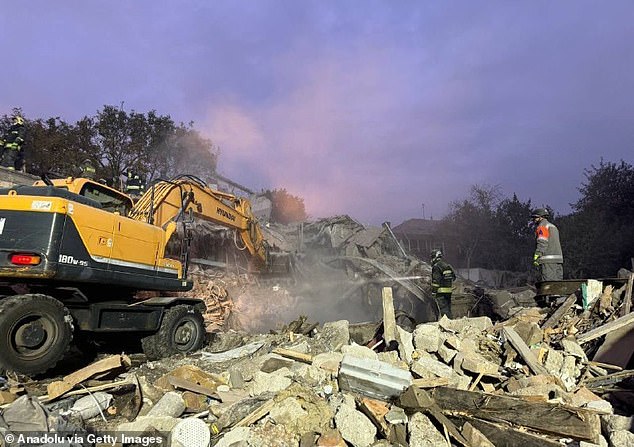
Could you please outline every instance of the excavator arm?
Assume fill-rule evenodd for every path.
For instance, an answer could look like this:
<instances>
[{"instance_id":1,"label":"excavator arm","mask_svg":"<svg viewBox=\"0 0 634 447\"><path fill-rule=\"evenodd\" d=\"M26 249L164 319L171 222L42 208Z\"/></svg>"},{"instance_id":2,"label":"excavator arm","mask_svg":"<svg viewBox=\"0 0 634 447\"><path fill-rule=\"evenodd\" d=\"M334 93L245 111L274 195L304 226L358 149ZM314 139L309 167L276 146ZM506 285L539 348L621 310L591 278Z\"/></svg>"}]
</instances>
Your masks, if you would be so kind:
<instances>
[{"instance_id":1,"label":"excavator arm","mask_svg":"<svg viewBox=\"0 0 634 447\"><path fill-rule=\"evenodd\" d=\"M244 245L260 266L267 265L267 246L257 221L251 210L251 206L249 201L231 194L212 189L201 180L193 176L183 175L168 181L164 180L156 183L140 198L129 213L127 217L162 227L166 232L166 240L171 237L176 229L177 222L190 214L198 218L235 230Z\"/></svg>"}]
</instances>

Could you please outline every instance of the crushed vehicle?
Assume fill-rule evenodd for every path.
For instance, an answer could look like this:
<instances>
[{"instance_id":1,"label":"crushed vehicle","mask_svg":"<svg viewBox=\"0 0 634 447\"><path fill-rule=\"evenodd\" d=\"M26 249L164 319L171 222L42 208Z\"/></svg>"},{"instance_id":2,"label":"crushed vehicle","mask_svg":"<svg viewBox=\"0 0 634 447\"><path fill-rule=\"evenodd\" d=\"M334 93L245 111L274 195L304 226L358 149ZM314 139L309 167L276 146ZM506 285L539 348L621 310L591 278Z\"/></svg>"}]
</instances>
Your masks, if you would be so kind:
<instances>
[{"instance_id":1,"label":"crushed vehicle","mask_svg":"<svg viewBox=\"0 0 634 447\"><path fill-rule=\"evenodd\" d=\"M201 300L180 296L155 296L141 301L136 297L140 291L150 291L157 295L167 295L190 290L193 282L188 277L188 242L191 238L190 224L198 218L235 231L236 242L249 252L254 266L261 268L267 263L267 245L247 199L212 189L196 177L184 175L154 183L136 203L126 194L97 182L83 178L49 179L45 177L31 186L20 185L0 189L0 369L11 370L26 374L38 374L50 369L64 356L74 337L79 342L96 334L136 333L149 360L199 349L205 338L203 319L204 304ZM176 256L167 255L167 248L180 225L184 236Z\"/></svg>"}]
</instances>

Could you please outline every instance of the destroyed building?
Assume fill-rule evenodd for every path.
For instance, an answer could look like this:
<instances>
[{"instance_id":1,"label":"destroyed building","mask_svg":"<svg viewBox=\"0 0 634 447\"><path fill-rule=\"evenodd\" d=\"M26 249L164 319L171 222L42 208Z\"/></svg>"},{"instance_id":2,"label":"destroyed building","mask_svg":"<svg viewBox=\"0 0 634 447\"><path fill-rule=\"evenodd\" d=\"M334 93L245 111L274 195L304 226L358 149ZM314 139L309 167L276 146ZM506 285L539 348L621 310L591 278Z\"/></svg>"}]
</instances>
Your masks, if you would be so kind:
<instances>
[{"instance_id":1,"label":"destroyed building","mask_svg":"<svg viewBox=\"0 0 634 447\"><path fill-rule=\"evenodd\" d=\"M504 290L487 289L465 280L457 280L454 305L455 319L438 320L429 288L430 265L402 250L386 227L366 228L345 215L292 225L265 227L266 237L274 251L294 254L287 261L292 275L255 275L244 268L228 234L222 235L210 260L203 241L191 268L195 284L192 294L206 301L207 344L199 352L150 361L136 351L106 355L103 350L94 361L68 361L47 376L30 378L9 372L2 376L0 434L4 436L21 432L72 433L83 439L90 433L134 433L132 445L157 437L181 446L450 446L628 446L634 442L632 349L620 350L632 334L632 274L624 271L619 281L598 284L589 282L545 307L537 306L534 289L529 286Z\"/></svg>"}]
</instances>

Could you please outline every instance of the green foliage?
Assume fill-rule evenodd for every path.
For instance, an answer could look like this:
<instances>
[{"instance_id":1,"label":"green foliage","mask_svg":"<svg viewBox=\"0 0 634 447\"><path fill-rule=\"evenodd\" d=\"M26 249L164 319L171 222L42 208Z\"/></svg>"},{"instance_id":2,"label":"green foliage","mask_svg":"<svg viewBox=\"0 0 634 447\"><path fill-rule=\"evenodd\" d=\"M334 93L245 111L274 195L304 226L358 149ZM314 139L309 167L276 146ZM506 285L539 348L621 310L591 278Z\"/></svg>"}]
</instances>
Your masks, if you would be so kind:
<instances>
[{"instance_id":1,"label":"green foliage","mask_svg":"<svg viewBox=\"0 0 634 447\"><path fill-rule=\"evenodd\" d=\"M302 198L289 194L285 189L277 189L273 190L268 190L263 193L272 202L271 221L276 223L285 224L302 221L307 219L304 202Z\"/></svg>"},{"instance_id":2,"label":"green foliage","mask_svg":"<svg viewBox=\"0 0 634 447\"><path fill-rule=\"evenodd\" d=\"M56 117L46 119L26 120L26 140L23 146L26 155L27 171L35 174L48 173L64 176L80 175L79 167L84 160L89 159L96 170L96 177L105 179L116 187L121 187L122 176L131 168L148 181L158 178L168 178L185 173L197 176L205 180L210 180L216 169L219 151L210 140L204 138L191 125L176 124L169 115L159 115L155 110L147 113L129 112L113 106L107 105L93 117L87 116L73 124ZM0 121L0 130L4 131L10 124L10 116L5 115Z\"/></svg>"},{"instance_id":3,"label":"green foliage","mask_svg":"<svg viewBox=\"0 0 634 447\"><path fill-rule=\"evenodd\" d=\"M572 277L597 277L614 276L620 268L631 268L631 258L634 254L634 179L634 167L623 161L615 163L601 161L599 166L593 166L585 171L586 180L579 189L582 197L573 206L574 213L562 219L561 230L564 238L562 242L567 270Z\"/></svg>"},{"instance_id":4,"label":"green foliage","mask_svg":"<svg viewBox=\"0 0 634 447\"><path fill-rule=\"evenodd\" d=\"M521 202L514 193L511 199L500 199L501 195L499 186L484 186L476 185L472 187L469 199L453 202L450 206L450 212L444 220L444 226L450 239L454 241L459 251L455 256L457 266L468 268L475 267L515 271L527 269L529 256L532 251L532 230L529 226L531 201Z\"/></svg>"}]
</instances>

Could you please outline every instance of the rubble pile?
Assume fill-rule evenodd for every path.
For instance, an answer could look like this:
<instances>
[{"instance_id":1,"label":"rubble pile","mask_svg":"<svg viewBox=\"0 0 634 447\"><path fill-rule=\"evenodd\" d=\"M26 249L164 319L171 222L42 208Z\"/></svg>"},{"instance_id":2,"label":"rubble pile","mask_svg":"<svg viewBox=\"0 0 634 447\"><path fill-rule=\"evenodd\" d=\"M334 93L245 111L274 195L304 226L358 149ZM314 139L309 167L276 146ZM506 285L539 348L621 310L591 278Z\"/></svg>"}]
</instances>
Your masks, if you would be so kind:
<instances>
[{"instance_id":1,"label":"rubble pile","mask_svg":"<svg viewBox=\"0 0 634 447\"><path fill-rule=\"evenodd\" d=\"M5 432L37 427L42 430L87 432L103 430L170 437L173 445L199 446L390 446L491 446L632 445L632 370L588 359L588 348L596 333L618 326L631 328L633 314L606 317L590 329L569 330L572 313L594 315L596 305L584 309L575 296L550 309L525 308L514 313L509 319L495 323L488 317L446 319L417 325L411 332L397 325L391 288L382 289L383 323L352 324L344 319L316 325L303 316L275 333L252 335L234 330L215 334L204 351L154 362L141 362L122 355L106 357L47 385L45 393L13 378L6 381L1 424Z\"/></svg>"}]
</instances>

